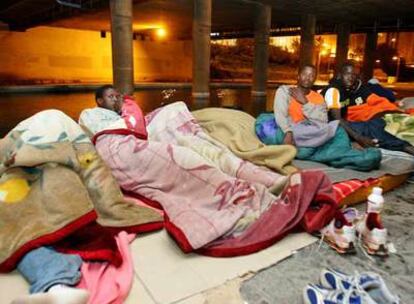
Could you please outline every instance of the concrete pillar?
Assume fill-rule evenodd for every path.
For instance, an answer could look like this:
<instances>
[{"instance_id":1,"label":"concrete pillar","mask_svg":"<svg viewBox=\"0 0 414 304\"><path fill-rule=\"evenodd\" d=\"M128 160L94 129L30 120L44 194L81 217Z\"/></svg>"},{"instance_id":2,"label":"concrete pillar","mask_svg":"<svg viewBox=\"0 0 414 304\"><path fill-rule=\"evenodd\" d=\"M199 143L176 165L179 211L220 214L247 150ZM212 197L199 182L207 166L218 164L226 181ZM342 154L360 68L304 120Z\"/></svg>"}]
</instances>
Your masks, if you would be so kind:
<instances>
[{"instance_id":1,"label":"concrete pillar","mask_svg":"<svg viewBox=\"0 0 414 304\"><path fill-rule=\"evenodd\" d=\"M374 32L370 32L366 33L366 37L364 54L362 70L362 77L364 81L366 81L372 78L374 70L375 60L375 54L377 46L377 32L372 31Z\"/></svg>"},{"instance_id":2,"label":"concrete pillar","mask_svg":"<svg viewBox=\"0 0 414 304\"><path fill-rule=\"evenodd\" d=\"M210 44L211 20L212 0L194 0L193 23L192 34L193 44L193 65L192 86L193 108L197 109L209 106L209 99L210 95L209 91L210 69Z\"/></svg>"},{"instance_id":3,"label":"concrete pillar","mask_svg":"<svg viewBox=\"0 0 414 304\"><path fill-rule=\"evenodd\" d=\"M133 11L133 0L110 0L111 28L112 49L113 81L114 85L121 93L128 94L132 94L134 90L133 59L133 46L132 33Z\"/></svg>"},{"instance_id":4,"label":"concrete pillar","mask_svg":"<svg viewBox=\"0 0 414 304\"><path fill-rule=\"evenodd\" d=\"M300 55L299 62L300 66L307 64L315 64L314 51L314 44L315 46L314 40L316 24L316 16L309 14L302 16L301 25L300 51Z\"/></svg>"},{"instance_id":5,"label":"concrete pillar","mask_svg":"<svg viewBox=\"0 0 414 304\"><path fill-rule=\"evenodd\" d=\"M335 68L335 72L338 72L343 64L347 61L347 58L349 46L349 41L351 30L350 25L346 23L341 23L337 25L337 34L336 49Z\"/></svg>"},{"instance_id":6,"label":"concrete pillar","mask_svg":"<svg viewBox=\"0 0 414 304\"><path fill-rule=\"evenodd\" d=\"M271 23L271 6L259 4L257 8L257 12L255 18L255 25L254 40L255 44L254 49L253 76L252 93L251 91L252 99L251 107L247 110L254 116L266 110L266 100L267 96L266 93L268 74L269 48L269 38Z\"/></svg>"}]
</instances>

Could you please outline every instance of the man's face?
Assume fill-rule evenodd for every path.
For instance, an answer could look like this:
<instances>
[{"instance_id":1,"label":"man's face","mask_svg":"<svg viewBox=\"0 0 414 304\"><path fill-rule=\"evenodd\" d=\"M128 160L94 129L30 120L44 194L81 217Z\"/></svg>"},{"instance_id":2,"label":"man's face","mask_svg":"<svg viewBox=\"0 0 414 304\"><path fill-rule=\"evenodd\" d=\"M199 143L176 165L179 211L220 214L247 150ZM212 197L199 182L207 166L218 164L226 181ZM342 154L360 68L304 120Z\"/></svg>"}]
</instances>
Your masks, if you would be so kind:
<instances>
[{"instance_id":1,"label":"man's face","mask_svg":"<svg viewBox=\"0 0 414 304\"><path fill-rule=\"evenodd\" d=\"M312 67L304 67L300 72L298 76L298 85L303 88L307 89L311 89L316 79L316 70Z\"/></svg>"},{"instance_id":2,"label":"man's face","mask_svg":"<svg viewBox=\"0 0 414 304\"><path fill-rule=\"evenodd\" d=\"M349 89L353 87L357 79L357 72L354 67L350 66L345 66L341 73L341 78L342 82L345 87L345 88Z\"/></svg>"},{"instance_id":3,"label":"man's face","mask_svg":"<svg viewBox=\"0 0 414 304\"><path fill-rule=\"evenodd\" d=\"M113 88L109 88L104 91L103 96L102 98L98 98L97 102L100 107L120 113L121 107L121 97L119 93L114 89Z\"/></svg>"}]
</instances>

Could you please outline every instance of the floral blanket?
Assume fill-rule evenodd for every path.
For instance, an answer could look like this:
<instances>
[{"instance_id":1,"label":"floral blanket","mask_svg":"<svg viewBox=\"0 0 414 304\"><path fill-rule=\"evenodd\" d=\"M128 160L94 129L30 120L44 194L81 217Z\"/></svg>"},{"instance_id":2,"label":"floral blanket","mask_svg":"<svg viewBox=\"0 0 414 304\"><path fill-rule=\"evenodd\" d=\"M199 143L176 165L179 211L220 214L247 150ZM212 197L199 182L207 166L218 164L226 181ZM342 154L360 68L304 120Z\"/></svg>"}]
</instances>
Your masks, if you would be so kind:
<instances>
[{"instance_id":1,"label":"floral blanket","mask_svg":"<svg viewBox=\"0 0 414 304\"><path fill-rule=\"evenodd\" d=\"M252 253L271 245L299 226L310 232L320 229L328 223L336 209L331 183L324 173L312 171L297 173L289 177L287 184L279 197L269 192L267 180L263 178L254 183L254 174L243 175L238 168L243 170L243 161L230 155L228 150L203 134L201 128L180 102L151 112L146 118L149 139L146 140L125 132L121 133L110 130L101 134L96 141L96 149L110 168L120 186L129 193L158 203L165 213L165 227L184 252L195 251L214 256L232 256ZM84 128L91 130L103 120L102 109L95 108L82 113L80 121ZM225 165L220 159L228 159ZM279 179L281 175L275 175L274 179ZM137 110L136 121L140 118Z\"/></svg>"}]
</instances>

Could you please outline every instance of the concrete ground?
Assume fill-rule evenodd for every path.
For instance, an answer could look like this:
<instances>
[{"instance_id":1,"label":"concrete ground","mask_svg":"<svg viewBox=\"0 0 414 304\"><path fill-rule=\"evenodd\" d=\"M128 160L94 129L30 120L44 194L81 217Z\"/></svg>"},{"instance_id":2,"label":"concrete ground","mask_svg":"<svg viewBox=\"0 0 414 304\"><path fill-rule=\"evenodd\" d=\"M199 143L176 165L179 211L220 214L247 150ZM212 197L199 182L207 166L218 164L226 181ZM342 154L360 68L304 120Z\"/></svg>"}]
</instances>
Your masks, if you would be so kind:
<instances>
[{"instance_id":1,"label":"concrete ground","mask_svg":"<svg viewBox=\"0 0 414 304\"><path fill-rule=\"evenodd\" d=\"M384 225L388 230L390 242L394 244L397 252L384 259L376 258L372 261L365 256L359 247L356 255L339 255L324 244L319 248L317 243L305 248L282 262L258 273L241 284L240 292L246 304L281 304L302 303L302 290L307 283L317 283L322 267L335 267L349 273L368 271L373 271L381 274L392 291L400 295L403 303L414 303L414 235L413 231L414 225L414 183L407 183L400 188L385 195L385 207L382 218ZM361 205L356 208L363 210L365 206Z\"/></svg>"}]
</instances>

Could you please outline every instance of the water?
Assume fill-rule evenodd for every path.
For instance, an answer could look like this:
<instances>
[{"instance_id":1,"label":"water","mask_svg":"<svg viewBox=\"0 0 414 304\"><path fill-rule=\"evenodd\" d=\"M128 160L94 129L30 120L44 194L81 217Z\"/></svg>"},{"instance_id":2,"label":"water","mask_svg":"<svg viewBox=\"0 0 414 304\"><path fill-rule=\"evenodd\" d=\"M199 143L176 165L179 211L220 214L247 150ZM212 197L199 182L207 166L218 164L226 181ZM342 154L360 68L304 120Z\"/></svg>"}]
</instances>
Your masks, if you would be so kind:
<instances>
[{"instance_id":1,"label":"water","mask_svg":"<svg viewBox=\"0 0 414 304\"><path fill-rule=\"evenodd\" d=\"M64 112L73 119L77 120L82 110L86 108L95 107L94 92L80 92L78 93L45 93L23 94L0 94L0 136L3 136L21 121L40 111L48 109L57 109ZM178 101L183 101L189 104L191 100L191 89L167 89L165 90L147 90L136 91L134 94L135 99L144 112L147 113L163 105ZM244 88L242 89L212 89L210 93L211 95L211 106L222 106L240 108L238 109L247 110L250 99L250 88ZM268 95L269 103L273 100L274 90L269 90Z\"/></svg>"},{"instance_id":2,"label":"water","mask_svg":"<svg viewBox=\"0 0 414 304\"><path fill-rule=\"evenodd\" d=\"M58 109L64 112L75 120L77 120L81 111L86 108L95 107L94 92L79 92L77 93L45 93L23 94L0 94L0 137L4 136L10 130L21 121L40 111L48 109ZM141 90L134 93L135 99L144 112L147 113L163 105L178 101L183 101L189 104L191 100L191 89L173 89L157 90L153 89L151 90ZM250 96L250 88L226 89L215 88L210 90L210 102L212 106L234 107L249 112ZM273 101L275 89L269 89L267 92L267 103L266 107L267 111L271 111L273 106ZM412 90L406 91L398 90L398 97L401 98L414 95Z\"/></svg>"}]
</instances>

